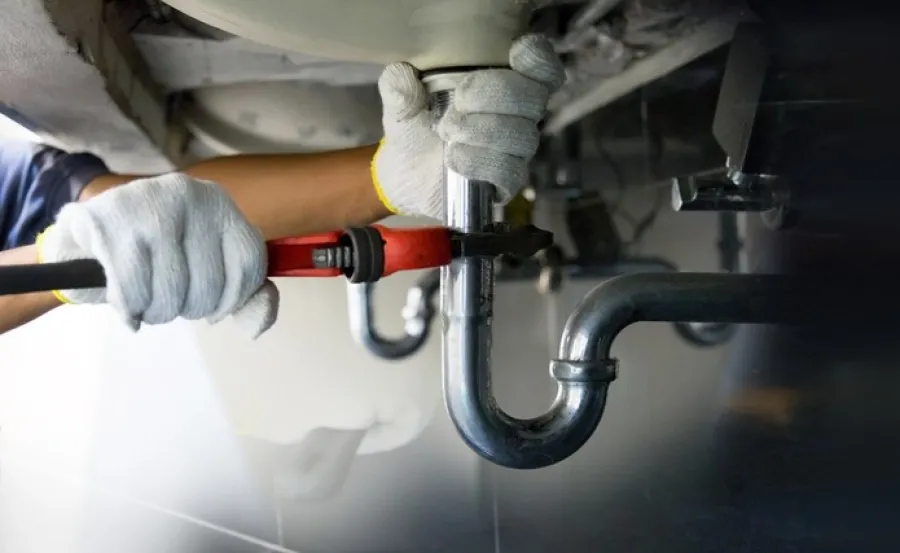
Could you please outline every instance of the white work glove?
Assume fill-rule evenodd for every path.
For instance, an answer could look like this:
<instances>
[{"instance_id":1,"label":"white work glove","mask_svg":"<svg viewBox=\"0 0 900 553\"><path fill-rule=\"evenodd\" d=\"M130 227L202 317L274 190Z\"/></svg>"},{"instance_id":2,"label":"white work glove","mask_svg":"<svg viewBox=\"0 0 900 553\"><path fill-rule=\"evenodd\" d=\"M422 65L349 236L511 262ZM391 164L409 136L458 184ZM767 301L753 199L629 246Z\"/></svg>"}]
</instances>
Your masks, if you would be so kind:
<instances>
[{"instance_id":1,"label":"white work glove","mask_svg":"<svg viewBox=\"0 0 900 553\"><path fill-rule=\"evenodd\" d=\"M549 98L565 82L565 69L549 41L541 35L528 35L515 42L510 51L510 69L479 70L464 78L456 90L450 108L435 129L429 106L429 96L415 69L407 63L393 63L386 68L378 83L384 106L383 121L385 136L373 162L373 179L381 200L391 212L409 215L422 215L438 219L443 218L443 190L444 142L447 143L447 164L451 169L467 178L489 182L497 188L497 201L504 204L514 197L526 183L529 164L539 145L538 123L544 116Z\"/></svg>"},{"instance_id":2,"label":"white work glove","mask_svg":"<svg viewBox=\"0 0 900 553\"><path fill-rule=\"evenodd\" d=\"M61 301L76 304L109 303L135 331L143 324L163 324L180 317L191 320L205 319L214 324L230 315L255 338L271 327L277 316L279 296L274 284L267 280L267 250L261 233L249 224L227 194L217 184L174 173L134 181L81 203L69 203L60 212L56 222L38 238L37 247L41 262L58 262L76 259L97 259L104 269L108 285L105 289L65 290L54 292Z\"/></svg>"}]
</instances>

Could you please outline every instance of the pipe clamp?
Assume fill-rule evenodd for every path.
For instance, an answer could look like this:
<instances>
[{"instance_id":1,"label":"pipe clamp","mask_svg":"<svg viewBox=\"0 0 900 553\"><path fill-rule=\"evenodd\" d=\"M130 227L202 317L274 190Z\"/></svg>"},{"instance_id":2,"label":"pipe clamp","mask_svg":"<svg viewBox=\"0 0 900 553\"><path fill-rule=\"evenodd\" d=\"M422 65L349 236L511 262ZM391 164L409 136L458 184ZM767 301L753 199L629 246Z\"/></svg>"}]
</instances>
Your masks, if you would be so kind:
<instances>
[{"instance_id":1,"label":"pipe clamp","mask_svg":"<svg viewBox=\"0 0 900 553\"><path fill-rule=\"evenodd\" d=\"M584 383L599 382L610 383L618 377L618 363L616 359L609 358L601 360L588 362L580 361L554 360L550 363L550 373L558 382L575 383Z\"/></svg>"}]
</instances>

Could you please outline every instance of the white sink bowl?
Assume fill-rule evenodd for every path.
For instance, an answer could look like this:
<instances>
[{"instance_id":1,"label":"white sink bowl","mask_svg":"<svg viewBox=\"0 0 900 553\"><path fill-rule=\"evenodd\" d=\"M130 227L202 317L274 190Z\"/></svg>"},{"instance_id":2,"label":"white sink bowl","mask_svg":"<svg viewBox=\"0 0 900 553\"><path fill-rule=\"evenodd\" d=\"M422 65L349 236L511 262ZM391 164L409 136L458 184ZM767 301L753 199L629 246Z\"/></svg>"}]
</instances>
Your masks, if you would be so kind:
<instances>
[{"instance_id":1,"label":"white sink bowl","mask_svg":"<svg viewBox=\"0 0 900 553\"><path fill-rule=\"evenodd\" d=\"M408 61L422 70L461 66L506 65L509 46L522 29L535 4L534 0L166 0L171 6L201 21L237 35L268 45L336 59L380 63Z\"/></svg>"}]
</instances>

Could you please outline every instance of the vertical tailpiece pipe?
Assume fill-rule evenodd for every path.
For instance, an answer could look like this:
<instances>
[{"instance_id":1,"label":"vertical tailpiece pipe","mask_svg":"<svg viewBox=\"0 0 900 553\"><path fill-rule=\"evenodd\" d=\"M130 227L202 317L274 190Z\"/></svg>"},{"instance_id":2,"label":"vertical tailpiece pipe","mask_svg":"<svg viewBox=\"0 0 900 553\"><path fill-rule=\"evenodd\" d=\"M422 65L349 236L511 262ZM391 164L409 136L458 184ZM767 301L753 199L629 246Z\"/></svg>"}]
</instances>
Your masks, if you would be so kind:
<instances>
[{"instance_id":1,"label":"vertical tailpiece pipe","mask_svg":"<svg viewBox=\"0 0 900 553\"><path fill-rule=\"evenodd\" d=\"M575 374L567 375L553 406L544 416L531 420L518 420L504 413L494 398L490 387L494 280L494 261L482 258L461 258L441 270L441 304L443 324L442 361L445 402L450 417L466 444L486 460L502 466L525 469L551 465L576 452L590 436L602 416L606 397L606 386L614 372L608 367L598 371L586 366ZM489 183L470 180L445 166L445 225L463 232L480 232L493 221L494 187ZM432 95L432 108L436 124L451 105L453 91L466 72L450 72L428 76L425 80Z\"/></svg>"}]
</instances>

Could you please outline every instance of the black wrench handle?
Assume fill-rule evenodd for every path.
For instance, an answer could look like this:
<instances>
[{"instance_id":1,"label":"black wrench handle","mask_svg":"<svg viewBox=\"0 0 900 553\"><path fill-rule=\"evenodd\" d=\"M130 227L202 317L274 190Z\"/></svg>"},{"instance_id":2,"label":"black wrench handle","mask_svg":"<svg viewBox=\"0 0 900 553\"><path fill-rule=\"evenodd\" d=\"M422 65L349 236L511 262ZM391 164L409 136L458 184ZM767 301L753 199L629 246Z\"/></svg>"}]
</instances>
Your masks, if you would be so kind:
<instances>
[{"instance_id":1,"label":"black wrench handle","mask_svg":"<svg viewBox=\"0 0 900 553\"><path fill-rule=\"evenodd\" d=\"M98 261L90 259L84 259L53 263L4 266L0 267L0 296L42 292L64 289L75 289L102 288L106 286L106 279L104 270Z\"/></svg>"}]
</instances>

